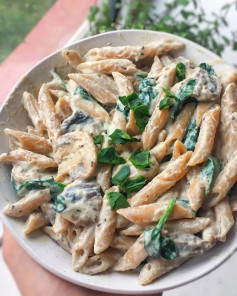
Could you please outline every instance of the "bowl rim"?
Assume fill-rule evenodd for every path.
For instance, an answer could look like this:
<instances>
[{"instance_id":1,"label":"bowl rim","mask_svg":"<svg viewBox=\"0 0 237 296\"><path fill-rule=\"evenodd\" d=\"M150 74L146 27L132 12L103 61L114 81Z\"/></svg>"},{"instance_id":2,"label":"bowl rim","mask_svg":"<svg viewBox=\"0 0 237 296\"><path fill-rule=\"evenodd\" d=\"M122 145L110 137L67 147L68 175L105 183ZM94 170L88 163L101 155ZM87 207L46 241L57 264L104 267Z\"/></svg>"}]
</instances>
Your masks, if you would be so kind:
<instances>
[{"instance_id":1,"label":"bowl rim","mask_svg":"<svg viewBox=\"0 0 237 296\"><path fill-rule=\"evenodd\" d=\"M8 217L6 217L0 210L0 217L6 227L10 232L21 247L39 264L52 273L63 279L80 286L97 291L100 291L109 293L132 294L152 294L165 291L183 286L184 285L192 282L208 274L217 268L230 258L237 250L237 240L235 246L232 251L227 253L223 256L221 260L216 259L216 264L210 264L210 268L204 272L199 273L191 279L185 279L179 283L174 283L167 286L162 290L158 288L149 286L140 286L144 288L140 291L136 289L128 291L125 289L120 290L116 289L98 286L94 283L89 283L80 281L80 283L69 276L66 273L62 274L56 269L51 268L45 261L38 256L35 256L35 252L30 248L28 246L27 241L21 239L17 234L13 226L7 221ZM82 42L99 38L104 37L102 36L121 34L132 32L149 33L156 34L160 37L168 37L182 41L186 45L191 45L195 47L206 55L209 55L213 57L213 59L221 59L225 65L229 65L222 58L209 50L194 42L182 37L168 33L156 31L148 30L129 29L127 30L119 30L107 32L105 33L87 37L80 40L69 45L63 47L55 51L38 62L32 67L23 75L19 79L0 106L0 115L11 97L11 96L18 87L20 85L24 82L23 78L33 71L34 69L39 67L42 63L48 60L53 56L59 53L64 49L67 49L78 45Z\"/></svg>"}]
</instances>

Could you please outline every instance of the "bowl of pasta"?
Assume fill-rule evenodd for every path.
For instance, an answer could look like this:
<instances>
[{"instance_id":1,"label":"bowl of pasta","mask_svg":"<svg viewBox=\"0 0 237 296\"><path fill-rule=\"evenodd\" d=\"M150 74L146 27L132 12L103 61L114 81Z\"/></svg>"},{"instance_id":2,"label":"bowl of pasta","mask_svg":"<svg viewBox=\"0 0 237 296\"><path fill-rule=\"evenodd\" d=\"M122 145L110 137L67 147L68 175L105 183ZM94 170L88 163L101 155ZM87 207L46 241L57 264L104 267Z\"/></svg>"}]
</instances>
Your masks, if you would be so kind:
<instances>
[{"instance_id":1,"label":"bowl of pasta","mask_svg":"<svg viewBox=\"0 0 237 296\"><path fill-rule=\"evenodd\" d=\"M84 39L69 47L52 54L34 67L19 81L6 100L0 112L1 129L0 166L0 206L2 219L22 247L39 263L47 269L60 277L82 286L101 291L128 294L150 294L173 288L195 280L213 270L233 254L237 248L236 227L234 213L237 209L237 197L234 186L237 179L237 114L236 71L213 53L185 39L165 33L139 30L127 30L107 33Z\"/></svg>"}]
</instances>

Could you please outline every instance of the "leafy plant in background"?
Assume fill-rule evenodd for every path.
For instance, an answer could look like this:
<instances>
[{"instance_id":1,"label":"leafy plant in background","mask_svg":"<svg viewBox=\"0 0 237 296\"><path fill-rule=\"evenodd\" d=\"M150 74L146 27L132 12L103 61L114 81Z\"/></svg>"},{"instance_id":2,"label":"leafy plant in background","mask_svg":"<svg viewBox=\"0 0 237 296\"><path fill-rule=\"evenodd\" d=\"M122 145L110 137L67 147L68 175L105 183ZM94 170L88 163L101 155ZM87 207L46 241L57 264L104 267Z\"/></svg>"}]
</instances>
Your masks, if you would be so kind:
<instances>
[{"instance_id":1,"label":"leafy plant in background","mask_svg":"<svg viewBox=\"0 0 237 296\"><path fill-rule=\"evenodd\" d=\"M220 9L219 13L213 12L211 17L208 17L200 1L194 0L173 0L172 2L168 1L165 4L166 9L158 14L154 13L155 4L151 1L141 0L122 0L122 2L118 1L115 7L118 11L118 14L115 13L111 18L110 7L108 1L104 0L100 8L96 6L91 6L88 18L90 25L90 30L89 35L92 35L118 29L143 29L167 32L189 39L215 52L220 56L226 46L232 46L233 50L237 50L237 31L231 32L231 38L228 38L220 32L222 28L228 27L227 16L231 8L232 9L237 9L237 1L226 4ZM123 19L119 11L123 4L126 5L126 12Z\"/></svg>"}]
</instances>

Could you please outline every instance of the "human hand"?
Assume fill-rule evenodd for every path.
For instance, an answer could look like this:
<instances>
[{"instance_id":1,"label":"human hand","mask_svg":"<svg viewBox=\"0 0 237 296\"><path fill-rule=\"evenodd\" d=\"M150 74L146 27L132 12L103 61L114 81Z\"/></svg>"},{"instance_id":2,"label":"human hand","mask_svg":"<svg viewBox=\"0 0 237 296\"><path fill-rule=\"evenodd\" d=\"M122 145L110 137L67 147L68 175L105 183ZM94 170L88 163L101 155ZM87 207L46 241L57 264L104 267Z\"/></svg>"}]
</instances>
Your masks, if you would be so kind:
<instances>
[{"instance_id":1,"label":"human hand","mask_svg":"<svg viewBox=\"0 0 237 296\"><path fill-rule=\"evenodd\" d=\"M116 294L100 292L95 291L80 287L58 277L48 271L42 267L29 256L19 245L4 226L3 251L3 255L4 259L10 270L15 280L20 291L22 296L45 296L43 295L52 296L97 296L118 296L121 294ZM161 294L157 294L156 296L161 296Z\"/></svg>"}]
</instances>

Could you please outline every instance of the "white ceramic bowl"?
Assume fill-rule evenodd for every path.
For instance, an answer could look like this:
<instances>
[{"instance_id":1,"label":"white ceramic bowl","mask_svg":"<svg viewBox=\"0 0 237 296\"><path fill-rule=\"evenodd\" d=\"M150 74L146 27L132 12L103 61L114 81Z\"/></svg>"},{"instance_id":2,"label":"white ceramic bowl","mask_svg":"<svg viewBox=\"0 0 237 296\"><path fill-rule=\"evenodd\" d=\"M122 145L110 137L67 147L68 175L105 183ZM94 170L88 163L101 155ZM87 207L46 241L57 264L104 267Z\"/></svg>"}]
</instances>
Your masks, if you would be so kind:
<instances>
[{"instance_id":1,"label":"white ceramic bowl","mask_svg":"<svg viewBox=\"0 0 237 296\"><path fill-rule=\"evenodd\" d=\"M237 248L237 224L234 225L229 234L225 243L218 243L212 250L205 254L190 260L179 268L165 275L151 284L144 287L137 284L138 274L134 273L112 273L108 272L101 275L89 276L74 272L71 267L71 256L46 235L39 230L28 237L23 234L23 229L24 219L14 219L2 215L3 220L12 234L21 246L40 264L53 273L62 278L82 286L101 291L128 294L150 294L180 286L199 278L204 275L213 270L225 261L234 253ZM21 104L21 96L24 90L37 93L41 84L50 79L50 70L56 67L58 73L65 73L66 65L65 61L62 59L60 50L46 58L31 70L19 81L6 100L0 112L0 154L9 150L7 137L3 134L3 129L7 127L21 130L25 130L29 120L27 115ZM111 32L84 39L69 47L78 50L81 54L85 54L89 49L96 47L101 47L109 44L113 46L126 45L142 45L152 41L166 37L170 37L184 42L186 46L184 49L174 52L174 56L182 55L197 64L201 62L205 62L213 64L215 69L220 69L229 67L226 63L213 53L192 42L182 38L168 34L153 31L131 30L121 31ZM9 201L12 203L18 199L12 187L10 180L10 166L0 164L0 211Z\"/></svg>"}]
</instances>

